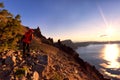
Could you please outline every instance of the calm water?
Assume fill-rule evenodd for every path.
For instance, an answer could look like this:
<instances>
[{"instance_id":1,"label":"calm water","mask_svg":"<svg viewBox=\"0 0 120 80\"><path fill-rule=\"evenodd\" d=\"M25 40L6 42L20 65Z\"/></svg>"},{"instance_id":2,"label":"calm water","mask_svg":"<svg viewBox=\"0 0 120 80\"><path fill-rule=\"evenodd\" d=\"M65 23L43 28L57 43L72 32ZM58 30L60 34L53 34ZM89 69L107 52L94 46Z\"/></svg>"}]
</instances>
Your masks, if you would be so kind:
<instances>
[{"instance_id":1,"label":"calm water","mask_svg":"<svg viewBox=\"0 0 120 80\"><path fill-rule=\"evenodd\" d=\"M76 50L79 54L81 58L93 65L95 65L96 68L103 74L104 74L104 76L111 78L113 80L120 80L120 44L103 44L105 45L101 44L103 45L90 45L86 47L80 47Z\"/></svg>"}]
</instances>

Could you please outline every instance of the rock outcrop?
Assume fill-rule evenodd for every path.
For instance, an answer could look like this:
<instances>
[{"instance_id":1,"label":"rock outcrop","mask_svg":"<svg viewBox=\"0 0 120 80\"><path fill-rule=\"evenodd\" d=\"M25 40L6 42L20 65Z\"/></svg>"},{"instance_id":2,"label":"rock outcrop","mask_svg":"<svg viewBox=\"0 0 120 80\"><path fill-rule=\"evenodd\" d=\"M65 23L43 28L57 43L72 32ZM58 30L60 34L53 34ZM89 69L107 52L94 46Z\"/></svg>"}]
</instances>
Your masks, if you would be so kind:
<instances>
[{"instance_id":1,"label":"rock outcrop","mask_svg":"<svg viewBox=\"0 0 120 80\"><path fill-rule=\"evenodd\" d=\"M73 40L68 39L68 40L61 41L61 43L65 45L70 47L75 50L76 49L79 47L75 45L72 41Z\"/></svg>"}]
</instances>

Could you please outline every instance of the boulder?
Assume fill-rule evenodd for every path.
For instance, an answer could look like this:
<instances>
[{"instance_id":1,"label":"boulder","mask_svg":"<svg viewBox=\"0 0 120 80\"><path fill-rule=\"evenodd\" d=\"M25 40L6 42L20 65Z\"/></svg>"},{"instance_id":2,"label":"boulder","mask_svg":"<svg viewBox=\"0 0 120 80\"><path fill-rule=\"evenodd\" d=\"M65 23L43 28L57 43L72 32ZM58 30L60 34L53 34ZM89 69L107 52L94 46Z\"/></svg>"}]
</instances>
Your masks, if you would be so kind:
<instances>
[{"instance_id":1,"label":"boulder","mask_svg":"<svg viewBox=\"0 0 120 80\"><path fill-rule=\"evenodd\" d=\"M39 80L39 74L36 70L33 74L33 80Z\"/></svg>"},{"instance_id":2,"label":"boulder","mask_svg":"<svg viewBox=\"0 0 120 80\"><path fill-rule=\"evenodd\" d=\"M13 62L12 57L7 57L5 60L5 64L10 65L10 66L14 65L14 60Z\"/></svg>"},{"instance_id":3,"label":"boulder","mask_svg":"<svg viewBox=\"0 0 120 80\"><path fill-rule=\"evenodd\" d=\"M32 68L33 71L37 71L40 75L41 74L45 67L41 65L34 65Z\"/></svg>"},{"instance_id":4,"label":"boulder","mask_svg":"<svg viewBox=\"0 0 120 80\"><path fill-rule=\"evenodd\" d=\"M46 55L38 55L37 58L38 59L40 64L45 65L49 64L48 63L48 56Z\"/></svg>"}]
</instances>

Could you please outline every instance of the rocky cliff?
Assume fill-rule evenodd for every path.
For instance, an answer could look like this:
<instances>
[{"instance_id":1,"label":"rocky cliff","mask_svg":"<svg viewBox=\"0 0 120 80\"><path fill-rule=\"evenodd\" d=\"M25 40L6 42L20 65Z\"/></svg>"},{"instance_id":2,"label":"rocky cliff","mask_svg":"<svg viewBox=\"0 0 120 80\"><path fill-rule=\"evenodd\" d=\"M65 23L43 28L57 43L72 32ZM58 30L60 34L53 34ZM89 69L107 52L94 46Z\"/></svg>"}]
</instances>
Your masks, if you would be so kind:
<instances>
[{"instance_id":1,"label":"rocky cliff","mask_svg":"<svg viewBox=\"0 0 120 80\"><path fill-rule=\"evenodd\" d=\"M94 66L92 66L88 63L83 61L75 51L71 48L64 45L59 41L57 43L53 43L53 41L51 38L47 39L43 36L42 35L39 28L33 30L36 32L34 34L34 38L31 44L31 52L28 54L22 54L22 50L21 49L17 50L8 49L0 52L0 80L108 80L110 79L105 79L102 74L99 73Z\"/></svg>"}]
</instances>

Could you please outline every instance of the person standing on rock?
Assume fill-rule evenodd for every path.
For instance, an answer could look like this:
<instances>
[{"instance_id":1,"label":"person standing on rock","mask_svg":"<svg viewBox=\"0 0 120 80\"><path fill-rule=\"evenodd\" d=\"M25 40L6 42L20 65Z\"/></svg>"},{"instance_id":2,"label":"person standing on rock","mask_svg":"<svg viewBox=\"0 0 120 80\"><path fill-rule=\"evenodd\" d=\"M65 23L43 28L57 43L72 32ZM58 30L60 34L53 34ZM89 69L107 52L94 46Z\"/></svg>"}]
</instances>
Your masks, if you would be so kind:
<instances>
[{"instance_id":1,"label":"person standing on rock","mask_svg":"<svg viewBox=\"0 0 120 80\"><path fill-rule=\"evenodd\" d=\"M30 52L30 45L31 41L33 38L33 32L35 32L31 29L29 29L28 32L25 33L22 39L23 45L23 54L25 54L26 52L27 49L27 53L28 55Z\"/></svg>"}]
</instances>

